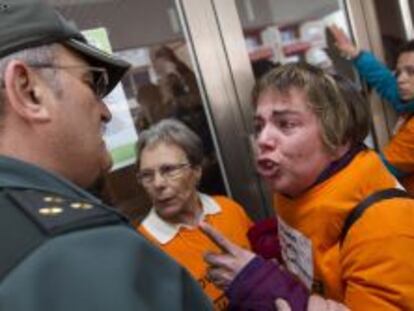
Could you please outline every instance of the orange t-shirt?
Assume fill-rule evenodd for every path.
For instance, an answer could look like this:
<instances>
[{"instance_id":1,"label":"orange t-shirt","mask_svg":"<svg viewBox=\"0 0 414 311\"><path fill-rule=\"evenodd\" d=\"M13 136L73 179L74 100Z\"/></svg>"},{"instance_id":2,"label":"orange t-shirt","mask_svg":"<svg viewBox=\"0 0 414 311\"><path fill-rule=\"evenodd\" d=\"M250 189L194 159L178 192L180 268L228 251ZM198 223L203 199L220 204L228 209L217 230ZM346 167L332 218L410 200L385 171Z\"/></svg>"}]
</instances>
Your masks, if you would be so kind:
<instances>
[{"instance_id":1,"label":"orange t-shirt","mask_svg":"<svg viewBox=\"0 0 414 311\"><path fill-rule=\"evenodd\" d=\"M411 174L400 179L401 182L406 189L410 194L414 195L414 125L414 117L408 116L407 118L398 129L396 133L392 138L389 143L384 149L384 155L388 162L394 166L399 170L406 173Z\"/></svg>"},{"instance_id":2,"label":"orange t-shirt","mask_svg":"<svg viewBox=\"0 0 414 311\"><path fill-rule=\"evenodd\" d=\"M167 242L164 238L156 237L158 233L150 228L153 225L146 225L144 220L142 224L136 229L152 242L157 245L168 254L189 271L192 275L199 283L205 292L212 300L214 304L215 310L226 310L228 305L228 301L223 292L206 278L207 266L203 259L204 254L208 251L220 252L220 250L199 228L180 226L176 233ZM210 203L216 204L219 208L213 213L206 213L204 220L220 231L223 235L236 244L245 248L250 248L247 236L247 231L253 224L240 205L226 197L221 196L209 197L202 194L202 202L207 199ZM166 224L160 224L161 227Z\"/></svg>"},{"instance_id":3,"label":"orange t-shirt","mask_svg":"<svg viewBox=\"0 0 414 311\"><path fill-rule=\"evenodd\" d=\"M375 191L398 186L396 179L389 173L375 153L371 151L363 151L355 157L348 166L298 198L290 199L278 194L275 199L279 221L279 234L284 259L289 270L297 274L310 288L326 297L343 302L353 311L380 310L414 310L414 201L404 198L397 198L378 202L367 210L364 214L350 229L343 245L339 246L339 236L346 216L357 204Z\"/></svg>"}]
</instances>

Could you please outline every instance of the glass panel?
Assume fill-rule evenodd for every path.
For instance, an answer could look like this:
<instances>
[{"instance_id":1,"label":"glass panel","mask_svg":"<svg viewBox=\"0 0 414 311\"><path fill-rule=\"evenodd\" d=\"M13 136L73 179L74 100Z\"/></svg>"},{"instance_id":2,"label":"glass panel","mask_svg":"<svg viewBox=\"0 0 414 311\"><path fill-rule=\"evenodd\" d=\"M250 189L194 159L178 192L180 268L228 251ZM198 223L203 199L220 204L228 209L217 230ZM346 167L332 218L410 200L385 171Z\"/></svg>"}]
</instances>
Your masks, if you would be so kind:
<instances>
[{"instance_id":1,"label":"glass panel","mask_svg":"<svg viewBox=\"0 0 414 311\"><path fill-rule=\"evenodd\" d=\"M330 70L335 70L354 78L354 74L349 64L338 58L330 47L331 41L325 27L334 23L350 33L342 3L342 1L322 0L309 1L299 0L286 1L282 0L257 1L251 0L235 0L242 24L246 43L255 76L261 75L270 66L292 62L305 61Z\"/></svg>"},{"instance_id":2,"label":"glass panel","mask_svg":"<svg viewBox=\"0 0 414 311\"><path fill-rule=\"evenodd\" d=\"M212 139L213 134L209 127L204 107L208 104L202 102L186 42L181 29L181 24L173 0L142 1L132 0L49 0L63 15L72 20L83 30L104 27L113 50L117 55L131 62L133 67L121 83L126 97L130 115L134 129L139 137L140 132L152 124L166 117L176 118L184 122L202 138L204 144L205 158L202 178L199 189L210 194L225 194L224 185ZM130 164L112 172L104 182L104 198L127 213L133 221L139 221L149 208L150 203L135 178L136 171L134 165ZM123 126L126 120L117 120Z\"/></svg>"}]
</instances>

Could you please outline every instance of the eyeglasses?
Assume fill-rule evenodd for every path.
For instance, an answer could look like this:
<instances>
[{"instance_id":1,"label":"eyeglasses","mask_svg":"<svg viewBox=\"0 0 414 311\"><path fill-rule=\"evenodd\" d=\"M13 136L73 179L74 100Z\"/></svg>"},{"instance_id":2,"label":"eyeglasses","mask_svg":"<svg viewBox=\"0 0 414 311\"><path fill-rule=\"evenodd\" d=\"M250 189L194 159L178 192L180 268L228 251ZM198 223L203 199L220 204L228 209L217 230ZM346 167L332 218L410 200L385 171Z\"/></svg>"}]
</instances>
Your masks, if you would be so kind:
<instances>
[{"instance_id":1,"label":"eyeglasses","mask_svg":"<svg viewBox=\"0 0 414 311\"><path fill-rule=\"evenodd\" d=\"M173 180L178 178L182 176L184 169L191 167L191 163L181 163L179 164L166 164L162 165L156 170L143 170L137 173L137 177L138 181L144 185L152 185L155 180L156 171L161 177L167 180Z\"/></svg>"},{"instance_id":2,"label":"eyeglasses","mask_svg":"<svg viewBox=\"0 0 414 311\"><path fill-rule=\"evenodd\" d=\"M71 65L63 66L65 65L45 64L31 64L30 66L31 68L48 69L69 70L74 69L74 70L79 69L86 69L90 74L92 80L83 80L98 98L103 99L106 95L108 90L109 80L108 74L106 69L101 67L88 66L82 65Z\"/></svg>"},{"instance_id":3,"label":"eyeglasses","mask_svg":"<svg viewBox=\"0 0 414 311\"><path fill-rule=\"evenodd\" d=\"M405 73L408 77L413 77L414 75L414 66L404 66L404 67L397 69L394 72L394 76L398 78L401 74Z\"/></svg>"}]
</instances>

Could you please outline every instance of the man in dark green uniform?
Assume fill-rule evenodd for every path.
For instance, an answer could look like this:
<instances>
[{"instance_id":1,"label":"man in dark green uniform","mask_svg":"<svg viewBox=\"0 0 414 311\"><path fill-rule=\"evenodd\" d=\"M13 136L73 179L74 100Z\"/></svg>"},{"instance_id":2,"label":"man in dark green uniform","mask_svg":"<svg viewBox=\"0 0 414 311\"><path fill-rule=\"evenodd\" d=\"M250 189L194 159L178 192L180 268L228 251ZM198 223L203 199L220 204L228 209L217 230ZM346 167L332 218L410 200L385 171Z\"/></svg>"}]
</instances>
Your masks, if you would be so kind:
<instances>
[{"instance_id":1,"label":"man in dark green uniform","mask_svg":"<svg viewBox=\"0 0 414 311\"><path fill-rule=\"evenodd\" d=\"M129 227L125 219L84 190L111 167L111 160L101 136L102 125L110 120L111 114L101 99L119 82L129 65L88 45L78 30L47 5L35 0L0 0L0 303L0 310L15 311L87 311L210 310L211 306L196 283L185 270L148 243Z\"/></svg>"}]
</instances>

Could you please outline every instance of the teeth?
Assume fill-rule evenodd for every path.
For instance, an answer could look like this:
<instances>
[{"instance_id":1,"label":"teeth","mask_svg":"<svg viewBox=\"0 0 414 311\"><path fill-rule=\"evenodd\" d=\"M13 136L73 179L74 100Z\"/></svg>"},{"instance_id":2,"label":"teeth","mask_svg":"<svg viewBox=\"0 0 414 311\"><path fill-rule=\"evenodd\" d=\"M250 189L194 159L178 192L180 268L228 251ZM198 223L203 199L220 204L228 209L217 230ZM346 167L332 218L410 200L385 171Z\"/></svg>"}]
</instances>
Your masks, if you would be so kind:
<instances>
[{"instance_id":1,"label":"teeth","mask_svg":"<svg viewBox=\"0 0 414 311\"><path fill-rule=\"evenodd\" d=\"M269 160L262 160L261 162L260 160L260 164L263 168L268 169L272 169L275 165L275 163Z\"/></svg>"}]
</instances>

